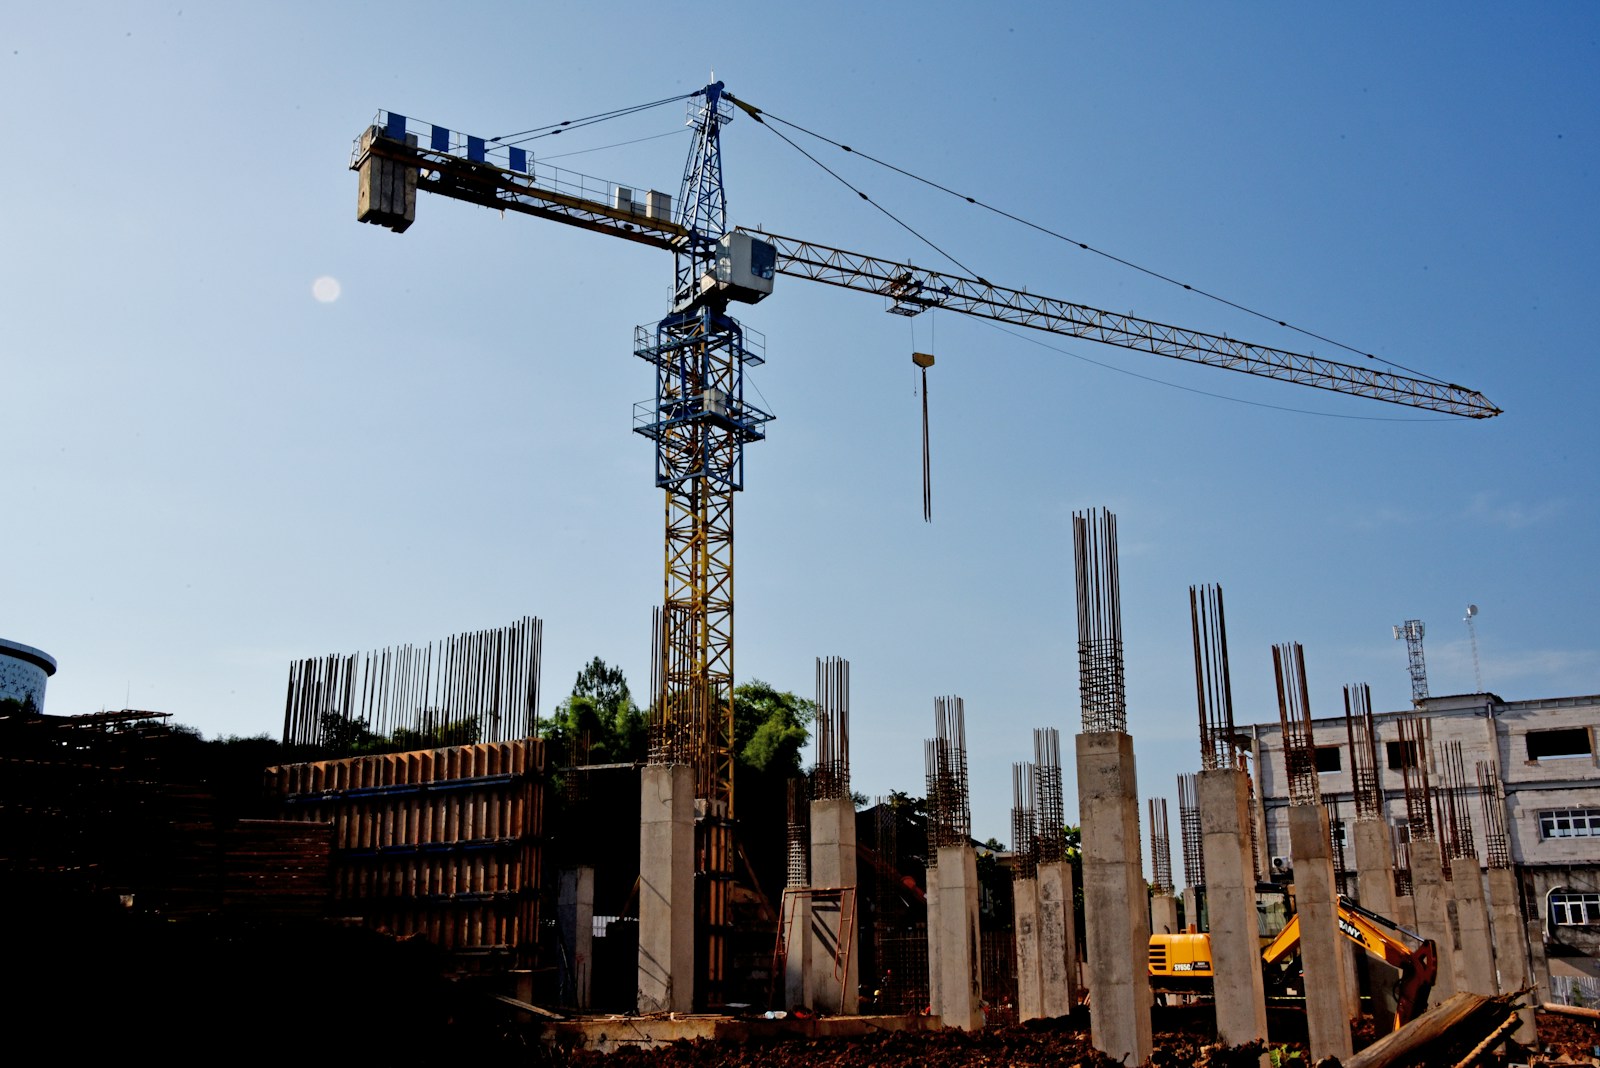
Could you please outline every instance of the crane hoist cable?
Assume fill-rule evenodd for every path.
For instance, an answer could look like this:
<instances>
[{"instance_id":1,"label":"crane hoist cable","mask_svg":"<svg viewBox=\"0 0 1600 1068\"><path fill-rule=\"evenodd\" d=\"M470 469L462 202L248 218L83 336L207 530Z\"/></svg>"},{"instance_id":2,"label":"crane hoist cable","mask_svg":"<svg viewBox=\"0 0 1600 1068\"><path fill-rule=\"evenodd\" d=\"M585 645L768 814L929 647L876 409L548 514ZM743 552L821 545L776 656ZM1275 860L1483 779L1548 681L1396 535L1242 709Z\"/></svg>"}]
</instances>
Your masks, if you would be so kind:
<instances>
[{"instance_id":1,"label":"crane hoist cable","mask_svg":"<svg viewBox=\"0 0 1600 1068\"><path fill-rule=\"evenodd\" d=\"M937 251L959 264L953 257L905 224L775 128L775 122L970 204L1158 280L1302 335L1387 366L1442 384L1443 380L1317 332L1180 280L1069 236L891 163L742 101L734 102L759 122L824 170Z\"/></svg>"}]
</instances>

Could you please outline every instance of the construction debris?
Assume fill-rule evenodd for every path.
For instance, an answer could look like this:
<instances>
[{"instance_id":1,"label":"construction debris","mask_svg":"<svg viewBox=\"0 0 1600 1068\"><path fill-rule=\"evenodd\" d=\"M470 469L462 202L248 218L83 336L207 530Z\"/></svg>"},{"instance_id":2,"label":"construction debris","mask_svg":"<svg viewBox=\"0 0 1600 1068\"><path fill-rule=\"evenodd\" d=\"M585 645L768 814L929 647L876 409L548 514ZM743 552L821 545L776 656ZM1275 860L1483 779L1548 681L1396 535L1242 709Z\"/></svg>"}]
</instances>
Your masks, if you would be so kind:
<instances>
[{"instance_id":1,"label":"construction debris","mask_svg":"<svg viewBox=\"0 0 1600 1068\"><path fill-rule=\"evenodd\" d=\"M1508 1021L1515 1027L1517 994L1487 997L1466 992L1460 992L1353 1056L1343 1068L1402 1068L1428 1066L1471 1065L1487 1052L1485 1041L1498 1033L1503 1039Z\"/></svg>"}]
</instances>

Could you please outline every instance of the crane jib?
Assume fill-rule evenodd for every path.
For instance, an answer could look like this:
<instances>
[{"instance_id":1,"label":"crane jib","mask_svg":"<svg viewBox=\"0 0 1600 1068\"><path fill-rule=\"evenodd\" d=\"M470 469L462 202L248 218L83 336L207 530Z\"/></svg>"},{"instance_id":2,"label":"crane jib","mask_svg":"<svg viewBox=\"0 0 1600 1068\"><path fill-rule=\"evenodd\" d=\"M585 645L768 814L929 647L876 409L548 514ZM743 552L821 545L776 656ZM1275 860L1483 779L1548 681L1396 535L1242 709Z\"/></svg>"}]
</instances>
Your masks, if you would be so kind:
<instances>
[{"instance_id":1,"label":"crane jib","mask_svg":"<svg viewBox=\"0 0 1600 1068\"><path fill-rule=\"evenodd\" d=\"M1455 385L1375 370L1098 309L1076 303L997 286L982 279L951 275L755 230L749 231L778 247L778 273L886 296L895 303L890 310L909 315L934 307L1258 376L1470 418L1491 418L1502 411L1477 392Z\"/></svg>"}]
</instances>

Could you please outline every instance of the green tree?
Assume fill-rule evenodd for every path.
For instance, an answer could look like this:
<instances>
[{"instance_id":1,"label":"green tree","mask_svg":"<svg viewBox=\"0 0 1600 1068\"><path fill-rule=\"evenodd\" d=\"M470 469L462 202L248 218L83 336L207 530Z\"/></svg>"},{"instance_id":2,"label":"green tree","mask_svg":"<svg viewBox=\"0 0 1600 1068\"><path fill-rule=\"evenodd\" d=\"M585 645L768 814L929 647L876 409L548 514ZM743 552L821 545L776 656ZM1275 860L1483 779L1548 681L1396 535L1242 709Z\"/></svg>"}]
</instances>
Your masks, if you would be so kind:
<instances>
[{"instance_id":1,"label":"green tree","mask_svg":"<svg viewBox=\"0 0 1600 1068\"><path fill-rule=\"evenodd\" d=\"M753 679L734 689L734 730L733 747L737 760L765 772L797 773L801 768L800 751L810 737L809 728L815 717L815 703L790 692L781 692L762 680Z\"/></svg>"},{"instance_id":2,"label":"green tree","mask_svg":"<svg viewBox=\"0 0 1600 1068\"><path fill-rule=\"evenodd\" d=\"M557 708L542 733L559 755L559 762L609 763L643 759L646 751L647 731L644 712L634 703L623 671L596 656L578 672L572 692Z\"/></svg>"}]
</instances>

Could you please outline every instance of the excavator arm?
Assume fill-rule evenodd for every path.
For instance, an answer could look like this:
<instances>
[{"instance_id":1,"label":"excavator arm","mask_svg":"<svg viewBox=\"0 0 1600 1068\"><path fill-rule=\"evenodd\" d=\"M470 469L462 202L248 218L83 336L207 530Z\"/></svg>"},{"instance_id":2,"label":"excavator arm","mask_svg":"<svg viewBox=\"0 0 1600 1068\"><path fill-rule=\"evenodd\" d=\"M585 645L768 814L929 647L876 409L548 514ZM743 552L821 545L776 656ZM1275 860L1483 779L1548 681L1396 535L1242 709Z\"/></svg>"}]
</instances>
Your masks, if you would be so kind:
<instances>
[{"instance_id":1,"label":"excavator arm","mask_svg":"<svg viewBox=\"0 0 1600 1068\"><path fill-rule=\"evenodd\" d=\"M1436 943L1340 896L1338 903L1337 918L1339 932L1369 954L1383 960L1401 973L1396 988L1396 1027L1401 1026L1426 1010L1428 999L1437 976L1438 959ZM1281 967L1297 948L1300 940L1300 916L1296 915L1262 952L1263 964L1269 967Z\"/></svg>"}]
</instances>

